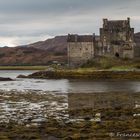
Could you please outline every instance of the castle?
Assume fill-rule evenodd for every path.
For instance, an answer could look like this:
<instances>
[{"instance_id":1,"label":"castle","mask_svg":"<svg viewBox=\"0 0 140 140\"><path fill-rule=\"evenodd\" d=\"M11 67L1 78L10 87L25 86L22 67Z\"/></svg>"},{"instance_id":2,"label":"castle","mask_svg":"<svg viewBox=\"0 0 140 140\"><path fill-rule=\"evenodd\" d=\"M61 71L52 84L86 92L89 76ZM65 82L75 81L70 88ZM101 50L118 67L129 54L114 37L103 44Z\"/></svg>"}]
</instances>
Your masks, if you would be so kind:
<instances>
[{"instance_id":1,"label":"castle","mask_svg":"<svg viewBox=\"0 0 140 140\"><path fill-rule=\"evenodd\" d=\"M68 41L68 62L69 66L79 66L94 58L98 56L108 56L122 58L128 58L132 59L137 56L136 55L137 48L136 44L134 40L134 28L131 28L130 23L130 18L127 18L127 20L113 20L103 19L103 26L104 27L100 28L100 36L95 36L95 34L91 35L82 35L72 34L68 34L67 43Z\"/></svg>"}]
</instances>

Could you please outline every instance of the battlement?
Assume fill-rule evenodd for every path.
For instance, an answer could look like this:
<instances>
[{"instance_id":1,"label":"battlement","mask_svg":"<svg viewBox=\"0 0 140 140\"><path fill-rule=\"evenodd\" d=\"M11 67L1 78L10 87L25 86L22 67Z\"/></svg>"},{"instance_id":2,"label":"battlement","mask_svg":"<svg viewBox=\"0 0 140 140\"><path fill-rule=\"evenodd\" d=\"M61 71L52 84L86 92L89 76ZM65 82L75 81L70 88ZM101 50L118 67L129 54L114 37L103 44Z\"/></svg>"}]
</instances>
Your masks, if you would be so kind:
<instances>
[{"instance_id":1,"label":"battlement","mask_svg":"<svg viewBox=\"0 0 140 140\"><path fill-rule=\"evenodd\" d=\"M103 19L103 28L115 29L120 28L126 28L126 27L130 28L130 18L127 18L127 20L113 20Z\"/></svg>"},{"instance_id":2,"label":"battlement","mask_svg":"<svg viewBox=\"0 0 140 140\"><path fill-rule=\"evenodd\" d=\"M68 34L67 42L93 42L95 39L95 34L91 35L82 35L72 34Z\"/></svg>"}]
</instances>

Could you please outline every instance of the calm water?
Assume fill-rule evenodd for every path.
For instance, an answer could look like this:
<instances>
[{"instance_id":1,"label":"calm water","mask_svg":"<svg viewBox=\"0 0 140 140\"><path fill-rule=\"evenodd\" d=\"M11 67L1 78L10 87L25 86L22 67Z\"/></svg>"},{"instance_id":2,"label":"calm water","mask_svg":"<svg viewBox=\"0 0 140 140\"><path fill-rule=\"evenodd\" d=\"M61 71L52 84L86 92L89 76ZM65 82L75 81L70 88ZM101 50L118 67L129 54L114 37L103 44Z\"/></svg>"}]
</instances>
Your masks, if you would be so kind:
<instances>
[{"instance_id":1,"label":"calm water","mask_svg":"<svg viewBox=\"0 0 140 140\"><path fill-rule=\"evenodd\" d=\"M16 77L21 74L27 75L32 73L36 71L27 71L23 70L25 71L0 71L0 77L10 77L16 80L14 81L5 82L1 81L0 84L0 89L5 90L36 90L51 91L63 93L67 93L71 92L82 93L87 92L85 93L96 92L100 92L119 91L123 91L136 92L140 92L140 81L98 81L72 80L62 79L64 80L50 80L32 79L17 79Z\"/></svg>"},{"instance_id":2,"label":"calm water","mask_svg":"<svg viewBox=\"0 0 140 140\"><path fill-rule=\"evenodd\" d=\"M93 109L102 109L102 107L106 109L110 108L110 106L114 108L119 107L123 108L124 107L130 107L130 109L137 107L140 107L140 97L139 93L133 93L136 92L140 92L140 81L98 81L76 80L69 80L65 79L61 80L52 80L30 79L17 79L16 77L21 74L27 75L32 73L35 71L0 71L0 77L10 77L16 80L12 81L6 82L0 81L0 89L7 91L0 91L0 123L8 123L11 121L21 124L26 124L30 125L43 123L50 118L68 121L68 122L72 121L76 121L83 118L90 117L94 121L101 121L100 115L101 117L100 112L96 112L98 116L94 117L93 114ZM98 92L108 92L111 91L129 91L129 93L121 92L117 94L113 92L107 94ZM84 111L78 111L79 108L85 110L85 107L89 111L90 108L92 110L88 113ZM56 93L69 93L67 94L54 94ZM12 92L9 90L17 90L16 92ZM133 115L139 115L139 112L137 112ZM28 92L26 90L32 90Z\"/></svg>"}]
</instances>

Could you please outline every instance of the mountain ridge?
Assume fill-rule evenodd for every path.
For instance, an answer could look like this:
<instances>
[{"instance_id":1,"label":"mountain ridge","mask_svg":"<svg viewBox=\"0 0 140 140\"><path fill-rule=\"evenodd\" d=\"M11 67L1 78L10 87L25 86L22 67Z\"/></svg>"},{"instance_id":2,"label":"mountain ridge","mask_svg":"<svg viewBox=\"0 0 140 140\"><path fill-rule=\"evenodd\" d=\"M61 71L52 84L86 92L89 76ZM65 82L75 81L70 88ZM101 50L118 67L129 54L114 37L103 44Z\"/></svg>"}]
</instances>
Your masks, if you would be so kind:
<instances>
[{"instance_id":1,"label":"mountain ridge","mask_svg":"<svg viewBox=\"0 0 140 140\"><path fill-rule=\"evenodd\" d=\"M66 54L67 50L67 35L63 36L57 36L53 38L45 40L46 41L40 41L30 44L22 46L17 46L20 47L30 47L40 49L45 50L49 52L51 52L58 53L63 54L61 53Z\"/></svg>"},{"instance_id":2,"label":"mountain ridge","mask_svg":"<svg viewBox=\"0 0 140 140\"><path fill-rule=\"evenodd\" d=\"M53 61L57 61L61 63L66 63L67 61L67 35L63 36L57 36L53 38L45 40L46 41L41 41L26 45L19 46L10 48L11 47L4 47L0 48L0 65L47 65L53 62ZM135 33L134 37L135 41L140 48L140 32L137 33Z\"/></svg>"}]
</instances>

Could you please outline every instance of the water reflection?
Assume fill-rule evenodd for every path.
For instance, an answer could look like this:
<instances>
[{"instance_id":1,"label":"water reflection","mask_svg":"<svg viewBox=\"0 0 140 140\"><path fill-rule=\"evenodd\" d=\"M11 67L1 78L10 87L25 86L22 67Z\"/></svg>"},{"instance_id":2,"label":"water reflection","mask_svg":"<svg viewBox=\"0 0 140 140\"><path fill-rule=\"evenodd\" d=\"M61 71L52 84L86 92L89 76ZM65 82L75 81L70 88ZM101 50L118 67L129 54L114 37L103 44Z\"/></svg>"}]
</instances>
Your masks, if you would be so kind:
<instances>
[{"instance_id":1,"label":"water reflection","mask_svg":"<svg viewBox=\"0 0 140 140\"><path fill-rule=\"evenodd\" d=\"M84 93L103 92L140 92L140 81L108 81L102 80L103 81L84 80L71 80L65 79L57 80L53 79L47 80L49 79L44 80L40 79L16 79L17 76L21 74L26 75L28 75L34 72L35 71L26 71L19 70L15 71L0 71L0 77L9 77L14 79L16 80L8 82L2 81L0 81L0 89L5 90L36 90L49 91L63 93Z\"/></svg>"},{"instance_id":2,"label":"water reflection","mask_svg":"<svg viewBox=\"0 0 140 140\"><path fill-rule=\"evenodd\" d=\"M82 80L72 80L70 81L69 82L69 92L83 93L87 93L88 91L88 93L99 92L119 92L123 91L128 92L140 92L140 81L104 81L106 80L102 81Z\"/></svg>"},{"instance_id":3,"label":"water reflection","mask_svg":"<svg viewBox=\"0 0 140 140\"><path fill-rule=\"evenodd\" d=\"M21 74L25 75L28 75L32 73L36 72L36 70L0 70L0 77L9 77L14 79L19 75L23 75Z\"/></svg>"},{"instance_id":4,"label":"water reflection","mask_svg":"<svg viewBox=\"0 0 140 140\"><path fill-rule=\"evenodd\" d=\"M8 90L8 91L12 90L16 90L20 91L29 90L44 91L58 92L67 93L68 91L68 84L69 86L68 80L50 80L34 79L16 79L15 81L11 81L7 82L7 81L0 82L0 89L3 90Z\"/></svg>"},{"instance_id":5,"label":"water reflection","mask_svg":"<svg viewBox=\"0 0 140 140\"><path fill-rule=\"evenodd\" d=\"M80 80L70 81L66 79L58 80L51 80L33 79L15 79L15 81L8 81L10 82L5 81L1 81L0 84L0 89L3 90L38 90L55 92L64 93L85 93L102 92L140 92L140 82L138 81L87 81L83 80L79 81Z\"/></svg>"},{"instance_id":6,"label":"water reflection","mask_svg":"<svg viewBox=\"0 0 140 140\"><path fill-rule=\"evenodd\" d=\"M69 115L71 119L93 119L97 117L98 115L99 119L124 119L135 116L140 113L137 109L138 107L139 109L140 101L140 93L124 93L120 92L122 93L85 93L87 94L82 93L76 94L78 93L70 93L69 92L68 97Z\"/></svg>"},{"instance_id":7,"label":"water reflection","mask_svg":"<svg viewBox=\"0 0 140 140\"><path fill-rule=\"evenodd\" d=\"M96 121L109 120L125 120L131 118L133 118L139 116L140 112L140 93L122 93L124 92L116 93L82 93L56 94L51 92L35 91L17 92L19 91L0 91L0 112L1 110L0 119L0 123L6 122L7 124L10 120L19 123L31 124L35 122L37 123L44 122L49 118L53 119L62 120L66 123L73 121L77 122L83 120L81 121L88 120Z\"/></svg>"}]
</instances>

